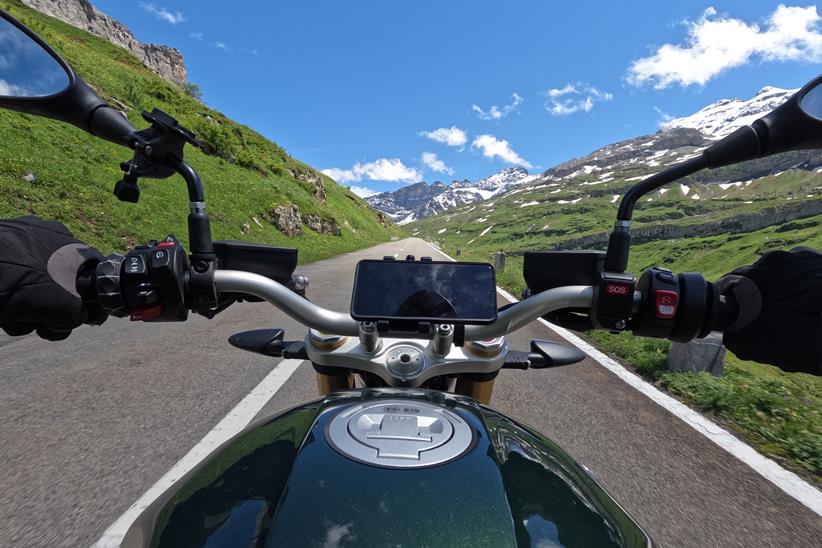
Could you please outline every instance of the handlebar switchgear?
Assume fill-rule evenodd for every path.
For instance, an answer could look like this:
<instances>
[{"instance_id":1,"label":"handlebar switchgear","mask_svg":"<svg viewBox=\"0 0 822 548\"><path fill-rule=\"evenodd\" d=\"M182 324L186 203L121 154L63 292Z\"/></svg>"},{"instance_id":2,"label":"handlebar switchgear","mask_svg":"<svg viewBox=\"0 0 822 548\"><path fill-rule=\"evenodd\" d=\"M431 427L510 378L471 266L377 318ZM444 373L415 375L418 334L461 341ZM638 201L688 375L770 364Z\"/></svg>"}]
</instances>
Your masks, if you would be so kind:
<instances>
[{"instance_id":1,"label":"handlebar switchgear","mask_svg":"<svg viewBox=\"0 0 822 548\"><path fill-rule=\"evenodd\" d=\"M161 242L153 241L146 245L137 246L125 256L113 255L105 258L97 265L96 280L96 288L100 306L110 314L119 317L129 315L133 321L184 321L189 316L185 300L185 283L188 270L188 260L183 246L172 234Z\"/></svg>"}]
</instances>

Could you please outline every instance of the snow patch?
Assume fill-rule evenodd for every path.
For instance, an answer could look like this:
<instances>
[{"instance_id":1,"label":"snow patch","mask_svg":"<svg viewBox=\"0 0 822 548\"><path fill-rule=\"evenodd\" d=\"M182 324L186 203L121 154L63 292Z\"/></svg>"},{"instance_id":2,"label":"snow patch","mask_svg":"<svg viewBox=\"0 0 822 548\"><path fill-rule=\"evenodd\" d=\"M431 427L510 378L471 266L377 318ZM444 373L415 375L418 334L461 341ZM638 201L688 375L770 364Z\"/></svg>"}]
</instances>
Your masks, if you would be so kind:
<instances>
[{"instance_id":1,"label":"snow patch","mask_svg":"<svg viewBox=\"0 0 822 548\"><path fill-rule=\"evenodd\" d=\"M680 189L683 195L686 196L688 195L690 191L690 187L686 185L682 184L680 184Z\"/></svg>"},{"instance_id":2,"label":"snow patch","mask_svg":"<svg viewBox=\"0 0 822 548\"><path fill-rule=\"evenodd\" d=\"M532 202L527 202L520 205L520 208L528 207L530 206L537 205L541 202L535 201L530 201Z\"/></svg>"},{"instance_id":3,"label":"snow patch","mask_svg":"<svg viewBox=\"0 0 822 548\"><path fill-rule=\"evenodd\" d=\"M484 230L480 233L480 237L485 235L492 229L494 225L490 225Z\"/></svg>"},{"instance_id":4,"label":"snow patch","mask_svg":"<svg viewBox=\"0 0 822 548\"><path fill-rule=\"evenodd\" d=\"M447 228L443 228L438 231L438 234L442 234L446 232L447 230Z\"/></svg>"}]
</instances>

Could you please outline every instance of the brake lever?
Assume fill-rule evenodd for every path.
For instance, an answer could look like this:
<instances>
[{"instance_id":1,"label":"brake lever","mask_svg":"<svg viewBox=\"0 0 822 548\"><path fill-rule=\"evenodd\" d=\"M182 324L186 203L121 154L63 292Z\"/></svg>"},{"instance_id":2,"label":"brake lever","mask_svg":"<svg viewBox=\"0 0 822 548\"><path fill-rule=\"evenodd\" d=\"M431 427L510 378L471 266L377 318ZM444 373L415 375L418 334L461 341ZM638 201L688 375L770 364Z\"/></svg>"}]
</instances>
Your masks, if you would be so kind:
<instances>
[{"instance_id":1,"label":"brake lever","mask_svg":"<svg viewBox=\"0 0 822 548\"><path fill-rule=\"evenodd\" d=\"M556 342L540 340L531 340L531 352L523 352L513 351L508 353L503 368L508 369L517 369L526 370L530 368L537 369L568 365L580 362L585 358L585 353L575 347Z\"/></svg>"}]
</instances>

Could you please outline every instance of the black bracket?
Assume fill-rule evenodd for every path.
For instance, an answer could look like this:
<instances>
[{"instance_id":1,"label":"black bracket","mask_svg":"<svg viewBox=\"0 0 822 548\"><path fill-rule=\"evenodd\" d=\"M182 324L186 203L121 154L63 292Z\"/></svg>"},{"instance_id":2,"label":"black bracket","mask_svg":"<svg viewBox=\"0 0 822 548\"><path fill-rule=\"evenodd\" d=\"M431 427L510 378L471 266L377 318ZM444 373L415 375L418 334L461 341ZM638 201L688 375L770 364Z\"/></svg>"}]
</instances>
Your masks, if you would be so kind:
<instances>
[{"instance_id":1,"label":"black bracket","mask_svg":"<svg viewBox=\"0 0 822 548\"><path fill-rule=\"evenodd\" d=\"M121 163L120 167L124 174L123 179L116 183L114 193L120 200L135 203L139 200L140 191L138 183L139 178L164 179L178 172L178 166L183 160L183 146L188 143L201 149L202 146L191 131L179 125L177 120L155 107L151 112L143 112L143 118L152 125L136 133L135 138L134 156L131 160ZM201 188L196 194L202 195Z\"/></svg>"}]
</instances>

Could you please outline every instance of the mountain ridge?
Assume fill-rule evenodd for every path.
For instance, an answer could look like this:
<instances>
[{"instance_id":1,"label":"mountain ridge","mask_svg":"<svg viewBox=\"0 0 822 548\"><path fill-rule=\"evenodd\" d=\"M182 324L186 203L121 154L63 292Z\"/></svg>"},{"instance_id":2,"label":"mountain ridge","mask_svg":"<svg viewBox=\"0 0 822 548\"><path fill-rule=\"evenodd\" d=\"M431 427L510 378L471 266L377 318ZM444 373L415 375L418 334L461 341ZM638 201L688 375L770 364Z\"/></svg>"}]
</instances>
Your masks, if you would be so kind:
<instances>
[{"instance_id":1,"label":"mountain ridge","mask_svg":"<svg viewBox=\"0 0 822 548\"><path fill-rule=\"evenodd\" d=\"M529 175L523 168L511 167L476 182L467 181L453 181L449 186L438 182L424 187L425 183L416 183L410 191L406 187L365 198L373 207L386 213L396 224L405 225L466 204L480 203L493 197L519 191L516 187L529 185L556 190L562 183L580 178L579 184L593 195L601 194L595 187L618 179L617 173L636 168L638 173L623 178L626 187L651 173L639 173L644 167L659 168L693 157L716 140L749 123L776 107L796 91L772 86L765 86L751 99L723 99L712 103L690 115L665 121L656 133L631 138L606 145L586 155L562 162L537 175ZM768 167L779 164L784 169L781 160L771 158L746 166L756 176L763 176L770 172ZM704 181L713 177L714 182L723 182L726 171L714 171L702 176ZM517 174L516 181L503 181L513 173ZM486 183L497 179L504 179L500 184Z\"/></svg>"},{"instance_id":2,"label":"mountain ridge","mask_svg":"<svg viewBox=\"0 0 822 548\"><path fill-rule=\"evenodd\" d=\"M181 87L187 80L187 73L184 60L180 51L170 46L140 42L125 25L99 10L88 0L20 0L26 5L31 8L100 37L131 52L147 67L166 80Z\"/></svg>"}]
</instances>

